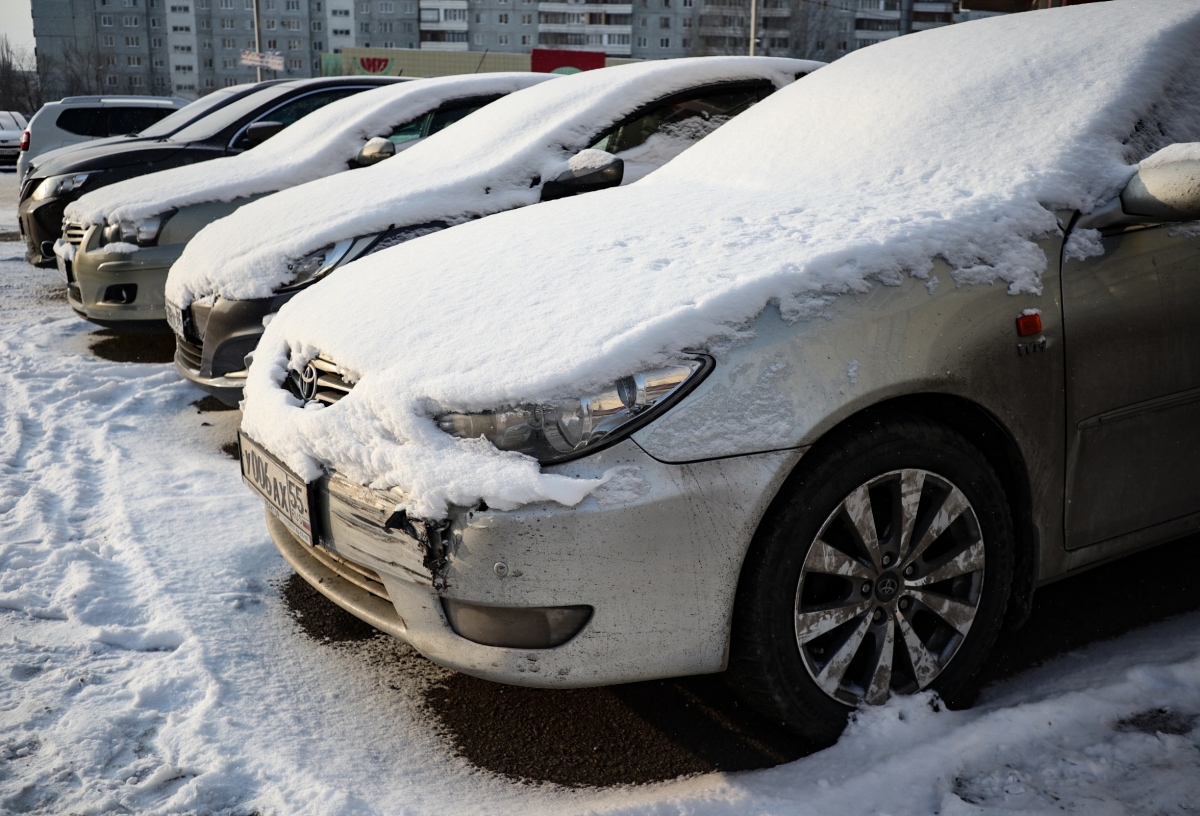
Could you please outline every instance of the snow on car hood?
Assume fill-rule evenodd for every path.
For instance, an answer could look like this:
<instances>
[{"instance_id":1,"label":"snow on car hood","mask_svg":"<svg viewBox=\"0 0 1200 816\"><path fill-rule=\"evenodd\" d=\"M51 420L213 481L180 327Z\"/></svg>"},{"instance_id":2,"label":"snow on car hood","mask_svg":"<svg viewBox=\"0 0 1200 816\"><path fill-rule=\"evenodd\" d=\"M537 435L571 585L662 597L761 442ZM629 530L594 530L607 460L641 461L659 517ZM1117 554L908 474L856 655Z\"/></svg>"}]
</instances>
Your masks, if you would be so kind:
<instances>
[{"instance_id":1,"label":"snow on car hood","mask_svg":"<svg viewBox=\"0 0 1200 816\"><path fill-rule=\"evenodd\" d=\"M248 204L234 214L206 226L187 247L170 272L165 296L182 308L198 298L214 295L235 299L265 297L291 278L288 264L326 245L403 226L438 220L452 223L539 202L540 192L533 179L554 177L565 170L569 155L591 145L601 129L649 101L700 85L728 81L766 79L781 87L824 63L776 58L712 57L654 61L574 74L500 100L398 156L349 176L328 178Z\"/></svg>"},{"instance_id":2,"label":"snow on car hood","mask_svg":"<svg viewBox=\"0 0 1200 816\"><path fill-rule=\"evenodd\" d=\"M441 433L431 418L442 409L479 410L581 393L742 331L772 301L788 319L809 319L840 294L927 275L932 257L947 259L959 284L1004 284L1012 293L1038 293L1046 260L1033 239L1056 230L1055 208L1088 209L1115 196L1141 160L1170 142L1200 141L1200 4L1191 0L1143 0L1075 6L983 20L905 36L851 54L757 105L657 172L630 186L504 213L417 239L359 261L292 300L268 326L248 371L243 429L308 479L331 467L358 481L403 492L402 508L429 517L442 517L449 504L471 505L481 499L497 509L548 499L572 505L599 485L541 470L533 459ZM279 385L289 367L298 367L319 353L337 362L357 385L332 408L305 407Z\"/></svg>"},{"instance_id":3,"label":"snow on car hood","mask_svg":"<svg viewBox=\"0 0 1200 816\"><path fill-rule=\"evenodd\" d=\"M320 108L257 147L237 155L165 170L116 183L86 194L66 208L66 219L85 226L143 219L188 205L214 201L228 201L280 190L343 172L369 138L390 133L392 129L455 98L508 93L542 82L546 76L526 73L494 73L456 76L392 84L363 91Z\"/></svg>"}]
</instances>

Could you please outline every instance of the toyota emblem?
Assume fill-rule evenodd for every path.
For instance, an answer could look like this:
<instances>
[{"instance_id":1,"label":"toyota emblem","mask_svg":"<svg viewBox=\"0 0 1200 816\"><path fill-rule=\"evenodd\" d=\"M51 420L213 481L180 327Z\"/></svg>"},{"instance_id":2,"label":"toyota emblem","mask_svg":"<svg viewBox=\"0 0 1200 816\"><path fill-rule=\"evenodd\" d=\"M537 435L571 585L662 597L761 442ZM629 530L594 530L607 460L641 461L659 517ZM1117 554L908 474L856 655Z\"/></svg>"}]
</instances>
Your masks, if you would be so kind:
<instances>
[{"instance_id":1,"label":"toyota emblem","mask_svg":"<svg viewBox=\"0 0 1200 816\"><path fill-rule=\"evenodd\" d=\"M316 397L319 371L310 361L300 373L300 395L305 402L312 400Z\"/></svg>"},{"instance_id":2,"label":"toyota emblem","mask_svg":"<svg viewBox=\"0 0 1200 816\"><path fill-rule=\"evenodd\" d=\"M900 587L899 581L894 575L887 573L880 577L876 585L876 596L882 602L888 602L896 594Z\"/></svg>"}]
</instances>

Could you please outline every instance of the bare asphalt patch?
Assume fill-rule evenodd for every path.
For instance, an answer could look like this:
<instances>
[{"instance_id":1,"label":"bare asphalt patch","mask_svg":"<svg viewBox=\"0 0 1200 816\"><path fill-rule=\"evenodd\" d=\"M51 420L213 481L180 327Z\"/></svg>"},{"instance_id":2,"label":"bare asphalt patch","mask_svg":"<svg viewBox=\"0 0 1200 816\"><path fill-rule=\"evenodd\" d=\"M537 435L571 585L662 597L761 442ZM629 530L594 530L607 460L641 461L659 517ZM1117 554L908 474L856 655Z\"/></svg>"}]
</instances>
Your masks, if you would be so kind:
<instances>
[{"instance_id":1,"label":"bare asphalt patch","mask_svg":"<svg viewBox=\"0 0 1200 816\"><path fill-rule=\"evenodd\" d=\"M94 333L90 349L95 356L112 362L125 363L147 363L160 364L173 362L176 348L174 335L168 332L128 331L113 329L105 329Z\"/></svg>"}]
</instances>

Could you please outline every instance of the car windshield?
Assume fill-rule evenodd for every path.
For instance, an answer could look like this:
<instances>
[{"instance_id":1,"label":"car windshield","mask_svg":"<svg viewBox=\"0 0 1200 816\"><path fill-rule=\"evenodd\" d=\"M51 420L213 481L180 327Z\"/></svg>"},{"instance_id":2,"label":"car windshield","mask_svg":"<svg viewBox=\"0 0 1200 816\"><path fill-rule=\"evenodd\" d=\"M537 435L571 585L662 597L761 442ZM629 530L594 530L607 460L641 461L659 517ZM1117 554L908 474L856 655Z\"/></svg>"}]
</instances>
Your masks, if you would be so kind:
<instances>
[{"instance_id":1,"label":"car windshield","mask_svg":"<svg viewBox=\"0 0 1200 816\"><path fill-rule=\"evenodd\" d=\"M269 86L238 97L237 93L244 93L244 88L233 88L216 92L183 108L143 131L138 135L153 138L171 138L178 141L194 141L210 137L241 117L246 110L252 110L263 101L281 93L279 86ZM242 103L249 107L238 107Z\"/></svg>"},{"instance_id":2,"label":"car windshield","mask_svg":"<svg viewBox=\"0 0 1200 816\"><path fill-rule=\"evenodd\" d=\"M16 117L12 113L4 111L0 111L0 129L15 130L21 129L23 125L17 121Z\"/></svg>"}]
</instances>

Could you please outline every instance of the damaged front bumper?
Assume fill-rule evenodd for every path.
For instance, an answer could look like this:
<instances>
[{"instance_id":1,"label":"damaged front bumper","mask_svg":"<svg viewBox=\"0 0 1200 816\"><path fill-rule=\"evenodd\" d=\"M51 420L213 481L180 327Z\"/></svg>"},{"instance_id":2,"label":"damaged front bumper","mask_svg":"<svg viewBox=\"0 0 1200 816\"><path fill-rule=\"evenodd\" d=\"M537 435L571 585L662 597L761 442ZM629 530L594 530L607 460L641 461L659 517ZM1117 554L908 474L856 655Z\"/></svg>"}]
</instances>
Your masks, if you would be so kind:
<instances>
[{"instance_id":1,"label":"damaged front bumper","mask_svg":"<svg viewBox=\"0 0 1200 816\"><path fill-rule=\"evenodd\" d=\"M548 503L507 511L455 508L443 524L413 520L395 512L395 494L363 488L337 475L321 478L312 493L314 547L303 543L268 509L268 528L281 554L301 576L335 603L385 632L405 640L430 659L458 671L505 683L543 687L579 687L721 671L726 664L733 602L743 556L766 506L802 452L795 450L676 465L658 462L629 439L609 449L546 471L594 479L616 468L614 479L574 508Z\"/></svg>"}]
</instances>

